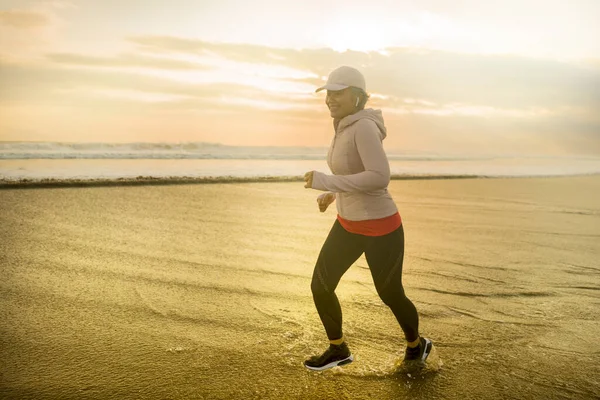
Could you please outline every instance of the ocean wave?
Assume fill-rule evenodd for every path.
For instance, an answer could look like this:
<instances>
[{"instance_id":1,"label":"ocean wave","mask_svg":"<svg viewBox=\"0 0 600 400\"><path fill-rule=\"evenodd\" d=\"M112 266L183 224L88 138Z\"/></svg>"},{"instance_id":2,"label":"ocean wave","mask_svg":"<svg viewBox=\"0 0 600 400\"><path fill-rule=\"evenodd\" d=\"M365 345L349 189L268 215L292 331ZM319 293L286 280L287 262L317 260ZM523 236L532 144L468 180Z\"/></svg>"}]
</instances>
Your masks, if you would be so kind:
<instances>
[{"instance_id":1,"label":"ocean wave","mask_svg":"<svg viewBox=\"0 0 600 400\"><path fill-rule=\"evenodd\" d=\"M199 184L251 183L284 182L303 182L303 176L260 176L248 177L226 176L193 177L181 176L164 177L146 176L139 176L134 178L98 178L90 179L68 178L40 178L0 179L0 189L21 188L47 188L70 187L92 187L115 186L162 185ZM422 175L392 175L391 180L439 180L462 179L483 179L506 178L538 178L564 176L560 175L501 176L481 175L456 175L424 174ZM594 174L578 174L582 175L596 175Z\"/></svg>"},{"instance_id":2,"label":"ocean wave","mask_svg":"<svg viewBox=\"0 0 600 400\"><path fill-rule=\"evenodd\" d=\"M325 160L327 152L326 147L280 146L230 146L217 143L197 142L181 142L177 143L151 142L116 143L93 142L87 143L65 142L0 142L0 159L12 160L23 159L246 159L269 160ZM482 160L493 159L493 156L474 156L423 154L407 154L390 151L387 156L389 160L417 161L441 161Z\"/></svg>"},{"instance_id":3,"label":"ocean wave","mask_svg":"<svg viewBox=\"0 0 600 400\"><path fill-rule=\"evenodd\" d=\"M303 181L303 178L299 176L274 176L252 177L219 176L199 177L174 176L170 177L139 176L134 178L94 178L90 179L70 178L39 178L0 179L0 188L37 187L83 187L106 186L124 186L149 185L190 184L229 183L260 182L286 182Z\"/></svg>"},{"instance_id":4,"label":"ocean wave","mask_svg":"<svg viewBox=\"0 0 600 400\"><path fill-rule=\"evenodd\" d=\"M154 142L137 142L121 143L99 142L29 142L5 141L0 143L0 151L20 150L27 151L54 151L107 150L194 150L210 148L217 148L232 147L216 143L202 142L180 142L176 143Z\"/></svg>"},{"instance_id":5,"label":"ocean wave","mask_svg":"<svg viewBox=\"0 0 600 400\"><path fill-rule=\"evenodd\" d=\"M318 147L237 146L228 146L216 143L197 142L163 143L138 142L132 143L98 143L42 142L0 142L0 159L268 159L316 160L325 158L327 149Z\"/></svg>"},{"instance_id":6,"label":"ocean wave","mask_svg":"<svg viewBox=\"0 0 600 400\"><path fill-rule=\"evenodd\" d=\"M145 152L141 151L136 153L69 153L48 153L6 152L0 153L0 159L79 159L246 159L269 160L321 160L325 159L325 155L297 154L217 154L193 153L167 153Z\"/></svg>"}]
</instances>

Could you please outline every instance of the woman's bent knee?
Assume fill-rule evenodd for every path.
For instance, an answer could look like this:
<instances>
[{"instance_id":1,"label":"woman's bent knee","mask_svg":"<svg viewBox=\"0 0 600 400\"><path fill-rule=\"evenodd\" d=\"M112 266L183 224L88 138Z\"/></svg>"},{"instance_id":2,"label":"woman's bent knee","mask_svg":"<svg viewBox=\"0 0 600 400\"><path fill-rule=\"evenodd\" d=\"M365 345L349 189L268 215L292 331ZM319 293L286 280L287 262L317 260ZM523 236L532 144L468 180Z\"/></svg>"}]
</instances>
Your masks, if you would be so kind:
<instances>
[{"instance_id":1,"label":"woman's bent knee","mask_svg":"<svg viewBox=\"0 0 600 400\"><path fill-rule=\"evenodd\" d=\"M319 297L327 296L330 294L329 291L325 285L319 280L317 276L315 276L312 281L311 284L311 289L313 296L314 297L318 298Z\"/></svg>"},{"instance_id":2,"label":"woman's bent knee","mask_svg":"<svg viewBox=\"0 0 600 400\"><path fill-rule=\"evenodd\" d=\"M381 299L386 305L391 306L395 304L401 304L408 300L404 292L403 288L388 287L387 288L378 292Z\"/></svg>"}]
</instances>

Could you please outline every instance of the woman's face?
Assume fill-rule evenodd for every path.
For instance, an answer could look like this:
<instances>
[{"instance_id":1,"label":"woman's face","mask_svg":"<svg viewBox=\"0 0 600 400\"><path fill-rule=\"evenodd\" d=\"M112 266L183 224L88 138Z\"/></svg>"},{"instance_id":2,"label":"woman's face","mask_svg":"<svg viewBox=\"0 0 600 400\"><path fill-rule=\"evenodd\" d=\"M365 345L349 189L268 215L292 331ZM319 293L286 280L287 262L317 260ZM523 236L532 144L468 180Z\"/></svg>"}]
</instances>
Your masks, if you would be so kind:
<instances>
[{"instance_id":1,"label":"woman's face","mask_svg":"<svg viewBox=\"0 0 600 400\"><path fill-rule=\"evenodd\" d=\"M337 91L327 90L326 103L330 111L331 118L340 119L355 112L356 112L356 106L357 96L352 92L350 88Z\"/></svg>"}]
</instances>

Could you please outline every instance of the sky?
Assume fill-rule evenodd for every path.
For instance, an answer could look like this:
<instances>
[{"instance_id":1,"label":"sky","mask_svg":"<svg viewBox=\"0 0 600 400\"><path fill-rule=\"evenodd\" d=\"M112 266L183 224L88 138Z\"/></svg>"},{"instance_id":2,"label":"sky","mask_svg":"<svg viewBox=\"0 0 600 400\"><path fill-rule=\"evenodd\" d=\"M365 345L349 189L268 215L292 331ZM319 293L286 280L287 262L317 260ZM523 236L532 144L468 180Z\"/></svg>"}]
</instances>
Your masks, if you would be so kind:
<instances>
[{"instance_id":1,"label":"sky","mask_svg":"<svg viewBox=\"0 0 600 400\"><path fill-rule=\"evenodd\" d=\"M330 71L341 65L351 65L363 71L371 97L367 107L382 109L388 131L385 147L396 152L489 155L600 155L600 0L508 0L497 2L476 0L352 1L210 0L103 0L0 0L0 141L115 142L204 142L243 146L329 146L333 131L323 92L315 93Z\"/></svg>"}]
</instances>

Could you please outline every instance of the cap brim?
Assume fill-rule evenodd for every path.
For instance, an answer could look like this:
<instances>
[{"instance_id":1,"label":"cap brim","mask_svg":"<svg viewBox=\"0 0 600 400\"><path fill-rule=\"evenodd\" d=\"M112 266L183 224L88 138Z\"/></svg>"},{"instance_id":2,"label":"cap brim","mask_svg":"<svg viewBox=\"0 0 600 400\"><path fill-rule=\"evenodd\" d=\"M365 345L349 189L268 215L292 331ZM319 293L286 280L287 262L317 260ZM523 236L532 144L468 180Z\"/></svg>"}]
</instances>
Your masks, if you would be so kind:
<instances>
[{"instance_id":1,"label":"cap brim","mask_svg":"<svg viewBox=\"0 0 600 400\"><path fill-rule=\"evenodd\" d=\"M341 90L348 88L350 86L338 84L327 84L323 86L315 90L317 91L314 92L318 92L324 90L338 91Z\"/></svg>"}]
</instances>

